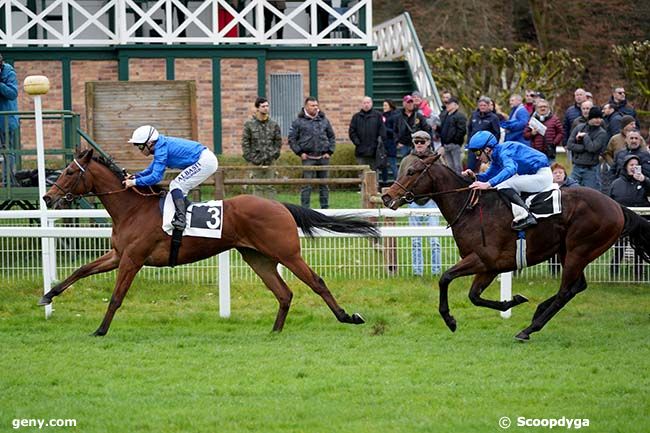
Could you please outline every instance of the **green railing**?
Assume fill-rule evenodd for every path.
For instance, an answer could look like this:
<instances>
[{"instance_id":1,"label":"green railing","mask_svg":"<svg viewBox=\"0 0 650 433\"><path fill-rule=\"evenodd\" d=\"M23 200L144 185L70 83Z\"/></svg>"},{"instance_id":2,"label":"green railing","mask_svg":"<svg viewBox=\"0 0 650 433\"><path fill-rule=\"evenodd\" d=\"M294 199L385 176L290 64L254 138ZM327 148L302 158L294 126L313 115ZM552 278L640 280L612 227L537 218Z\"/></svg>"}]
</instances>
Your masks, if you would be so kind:
<instances>
[{"instance_id":1,"label":"green railing","mask_svg":"<svg viewBox=\"0 0 650 433\"><path fill-rule=\"evenodd\" d=\"M18 187L13 180L15 171L21 170L25 164L26 156L36 156L36 148L26 149L22 140L20 127L13 131L9 131L9 115L18 115L22 122L35 119L35 113L31 111L0 111L4 124L4 134L3 141L5 145L0 148L0 152L3 162L0 167L2 174L0 189L0 207L10 207L12 202L17 202L23 207L28 206L28 202L34 202L38 200L38 187ZM73 159L76 150L80 144L80 114L67 110L44 110L43 119L45 125L54 122L60 124L61 133L60 138L49 136L44 137L46 147L45 152L46 157L58 155L63 157L64 162L68 163Z\"/></svg>"}]
</instances>

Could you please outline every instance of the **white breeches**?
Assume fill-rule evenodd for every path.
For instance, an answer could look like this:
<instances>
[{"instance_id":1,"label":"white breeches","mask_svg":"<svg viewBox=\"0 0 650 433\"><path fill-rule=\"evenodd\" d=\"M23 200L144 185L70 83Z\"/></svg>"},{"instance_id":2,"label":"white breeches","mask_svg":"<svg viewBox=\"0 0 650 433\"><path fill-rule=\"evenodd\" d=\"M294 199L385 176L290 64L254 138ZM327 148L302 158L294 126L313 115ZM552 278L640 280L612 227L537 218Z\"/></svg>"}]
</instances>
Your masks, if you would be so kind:
<instances>
[{"instance_id":1,"label":"white breeches","mask_svg":"<svg viewBox=\"0 0 650 433\"><path fill-rule=\"evenodd\" d=\"M191 189L195 188L208 178L210 176L215 173L218 167L218 161L213 152L206 148L201 154L197 162L181 171L177 177L170 182L170 191L176 189L180 189L185 197Z\"/></svg>"},{"instance_id":2,"label":"white breeches","mask_svg":"<svg viewBox=\"0 0 650 433\"><path fill-rule=\"evenodd\" d=\"M525 175L515 175L499 184L495 187L498 189L510 188L514 190L518 193L526 192L530 193L546 191L554 188L552 172L550 167L541 167L535 174Z\"/></svg>"}]
</instances>

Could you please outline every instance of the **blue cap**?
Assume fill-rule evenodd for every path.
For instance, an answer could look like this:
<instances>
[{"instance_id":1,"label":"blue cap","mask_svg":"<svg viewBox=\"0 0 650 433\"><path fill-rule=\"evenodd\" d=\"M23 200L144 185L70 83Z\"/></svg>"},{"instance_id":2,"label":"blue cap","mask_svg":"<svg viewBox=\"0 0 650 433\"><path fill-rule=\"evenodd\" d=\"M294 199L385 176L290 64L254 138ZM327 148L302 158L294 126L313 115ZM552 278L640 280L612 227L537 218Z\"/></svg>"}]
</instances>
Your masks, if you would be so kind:
<instances>
[{"instance_id":1,"label":"blue cap","mask_svg":"<svg viewBox=\"0 0 650 433\"><path fill-rule=\"evenodd\" d=\"M472 151L475 150L481 150L486 147L494 147L498 142L494 135L487 131L480 131L474 134L467 145L467 149Z\"/></svg>"}]
</instances>

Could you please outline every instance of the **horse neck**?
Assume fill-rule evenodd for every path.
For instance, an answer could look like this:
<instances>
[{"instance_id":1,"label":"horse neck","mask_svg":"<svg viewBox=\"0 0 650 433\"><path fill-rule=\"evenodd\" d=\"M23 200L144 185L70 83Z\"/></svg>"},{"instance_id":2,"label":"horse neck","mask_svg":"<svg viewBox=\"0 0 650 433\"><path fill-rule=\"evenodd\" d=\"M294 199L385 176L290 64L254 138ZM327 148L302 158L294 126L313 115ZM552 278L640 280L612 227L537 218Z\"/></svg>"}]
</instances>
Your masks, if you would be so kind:
<instances>
[{"instance_id":1,"label":"horse neck","mask_svg":"<svg viewBox=\"0 0 650 433\"><path fill-rule=\"evenodd\" d=\"M434 195L433 198L445 219L449 224L453 221L466 203L468 197L469 191L452 192L455 190L467 187L467 184L462 182L461 179L453 175L444 167L440 167L437 169L433 180L429 180L432 182L431 190L435 193L448 192L446 193Z\"/></svg>"},{"instance_id":2,"label":"horse neck","mask_svg":"<svg viewBox=\"0 0 650 433\"><path fill-rule=\"evenodd\" d=\"M130 189L122 192L118 191L125 189L120 180L106 167L99 163L94 163L99 167L96 171L94 186L94 192L98 194L98 198L112 218L114 227L118 225L128 216L135 214L136 210L142 207L143 203L143 198Z\"/></svg>"}]
</instances>

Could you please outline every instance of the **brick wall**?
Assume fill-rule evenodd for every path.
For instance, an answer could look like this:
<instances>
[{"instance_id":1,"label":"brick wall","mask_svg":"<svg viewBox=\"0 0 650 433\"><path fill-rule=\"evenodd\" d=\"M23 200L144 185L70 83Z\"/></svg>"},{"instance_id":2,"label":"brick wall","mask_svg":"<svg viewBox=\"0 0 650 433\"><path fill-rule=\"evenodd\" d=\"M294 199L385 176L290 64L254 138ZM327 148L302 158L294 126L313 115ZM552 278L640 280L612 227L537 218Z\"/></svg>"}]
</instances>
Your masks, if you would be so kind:
<instances>
[{"instance_id":1,"label":"brick wall","mask_svg":"<svg viewBox=\"0 0 650 433\"><path fill-rule=\"evenodd\" d=\"M85 60L83 61L71 61L72 84L71 88L72 94L72 110L80 114L81 129L87 132L86 115L85 88L86 81L118 81L118 61L93 61Z\"/></svg>"},{"instance_id":2,"label":"brick wall","mask_svg":"<svg viewBox=\"0 0 650 433\"><path fill-rule=\"evenodd\" d=\"M14 64L16 71L19 91L18 100L18 109L21 111L34 111L34 105L33 98L25 93L23 85L25 77L32 75L42 75L47 76L50 84L50 91L41 97L42 105L43 110L63 110L62 89L62 76L61 63L57 61L19 61ZM62 147L62 143L61 139L62 135L61 123L57 121L44 119L43 131L45 147ZM36 149L35 127L35 123L33 119L27 119L22 117L20 126L22 147L25 149ZM25 157L25 159L35 159L35 157ZM48 156L48 160L53 158Z\"/></svg>"},{"instance_id":3,"label":"brick wall","mask_svg":"<svg viewBox=\"0 0 650 433\"><path fill-rule=\"evenodd\" d=\"M220 63L221 72L222 150L228 154L241 154L241 134L244 121L254 112L253 102L257 96L257 59L222 59ZM339 142L348 141L347 132L351 116L358 110L361 99L364 95L364 62L360 60L321 60L318 64L319 99L321 107L332 123ZM175 59L175 77L179 80L194 80L197 85L197 109L199 141L214 149L213 131L212 59ZM50 92L42 98L44 110L63 110L61 62L57 61L17 61L15 65L19 83L19 110L33 111L33 99L24 93L22 86L24 78L29 75L46 75L50 81ZM81 114L82 129L86 130L85 111L85 81L118 80L118 61L71 61L72 83L72 110ZM166 80L166 59L146 59L134 58L129 60L129 80ZM266 63L267 84L271 73L297 72L303 75L304 96L309 95L309 60L271 60ZM46 121L44 127L45 147L61 147L61 127L58 121ZM35 148L35 129L33 120L23 119L21 123L21 138L25 148Z\"/></svg>"},{"instance_id":4,"label":"brick wall","mask_svg":"<svg viewBox=\"0 0 650 433\"><path fill-rule=\"evenodd\" d=\"M197 102L196 100L198 131L198 141L211 149L214 149L213 130L213 108L212 85L212 59L175 59L175 78L178 80L194 80L196 83Z\"/></svg>"},{"instance_id":5,"label":"brick wall","mask_svg":"<svg viewBox=\"0 0 650 433\"><path fill-rule=\"evenodd\" d=\"M257 59L222 59L220 63L221 71L221 102L222 124L222 145L223 153L230 154L241 154L241 139L244 121L251 115L251 108L257 96Z\"/></svg>"},{"instance_id":6,"label":"brick wall","mask_svg":"<svg viewBox=\"0 0 650 433\"><path fill-rule=\"evenodd\" d=\"M361 101L365 94L364 60L345 59L343 60L319 60L318 65L318 87L319 105L321 109L330 120L336 135L337 142L349 142L348 129L351 118L360 108Z\"/></svg>"},{"instance_id":7,"label":"brick wall","mask_svg":"<svg viewBox=\"0 0 650 433\"><path fill-rule=\"evenodd\" d=\"M160 59L152 58L131 58L129 61L129 81L145 81L166 80L166 60L161 58Z\"/></svg>"}]
</instances>

